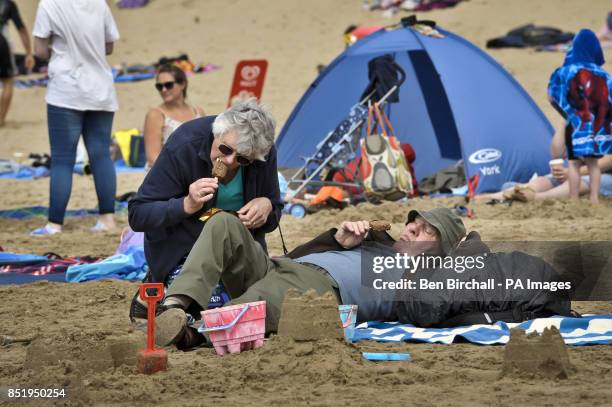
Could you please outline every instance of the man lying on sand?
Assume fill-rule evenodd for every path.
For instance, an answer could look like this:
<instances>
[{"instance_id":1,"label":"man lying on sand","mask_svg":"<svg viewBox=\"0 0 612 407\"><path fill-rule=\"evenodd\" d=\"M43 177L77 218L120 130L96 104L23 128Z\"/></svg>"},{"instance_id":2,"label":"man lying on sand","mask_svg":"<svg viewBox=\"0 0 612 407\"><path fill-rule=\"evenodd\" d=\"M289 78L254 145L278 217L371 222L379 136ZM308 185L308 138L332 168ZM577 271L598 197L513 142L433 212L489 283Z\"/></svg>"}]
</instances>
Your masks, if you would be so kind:
<instances>
[{"instance_id":1,"label":"man lying on sand","mask_svg":"<svg viewBox=\"0 0 612 407\"><path fill-rule=\"evenodd\" d=\"M196 315L206 307L216 283L221 279L233 300L228 305L264 300L267 302L266 317L266 333L276 332L286 291L291 287L303 292L313 288L320 294L331 291L335 293L339 303L359 305L358 321L379 320L409 322L424 326L441 326L453 317L467 316L456 323L491 323L498 319L491 311L504 312L503 318L510 321L521 320L536 316L549 316L553 314L569 314L569 302L552 309L541 303L536 304L518 294L504 294L505 301L485 301L481 290L475 290L465 303L452 303L455 299L439 302L416 301L410 296L417 291L403 290L393 291L391 298L385 298L378 293L365 294L360 279L362 250L366 241L388 249L391 253L406 252L413 256L422 253L448 256L488 252L488 248L481 242L478 234L473 232L462 242L466 230L461 219L446 208L436 208L430 211L410 211L405 226L397 242L385 231L374 230L368 221L344 222L337 228L331 229L289 253L286 257L270 258L236 216L223 212L216 214L208 220L194 246L194 251L202 255L188 257L181 272L169 288L157 317L157 343L161 346L174 344L180 349L187 349L201 344L207 340L188 324L188 314ZM516 278L515 274L526 273L533 278L552 278L554 271L541 260L526 255L530 260L521 263L516 256L497 258L494 253L488 255L485 269L479 273L496 273L504 277ZM518 261L521 266L520 270L507 270ZM449 270L431 270L435 274L444 275ZM415 278L413 272L406 271L405 278Z\"/></svg>"}]
</instances>

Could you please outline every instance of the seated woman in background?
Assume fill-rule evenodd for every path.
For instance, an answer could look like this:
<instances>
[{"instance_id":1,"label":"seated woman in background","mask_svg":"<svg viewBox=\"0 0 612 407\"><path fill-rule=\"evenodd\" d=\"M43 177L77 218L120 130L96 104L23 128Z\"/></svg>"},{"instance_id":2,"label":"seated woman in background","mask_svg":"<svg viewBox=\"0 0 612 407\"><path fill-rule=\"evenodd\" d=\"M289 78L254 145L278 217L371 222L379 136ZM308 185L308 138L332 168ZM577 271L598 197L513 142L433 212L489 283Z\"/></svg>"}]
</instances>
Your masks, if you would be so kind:
<instances>
[{"instance_id":1,"label":"seated woman in background","mask_svg":"<svg viewBox=\"0 0 612 407\"><path fill-rule=\"evenodd\" d=\"M477 195L476 199L481 201L494 200L505 201L503 200L525 202L534 200L553 199L569 199L570 195L567 166L551 168L551 174L535 177L525 184L514 184L499 192ZM605 155L597 161L601 172L601 180L599 188L599 194L605 197L612 196L612 155ZM565 137L565 122L563 119L559 124L550 145L551 157L556 158L562 158L566 156ZM587 195L590 191L590 181L586 165L581 165L580 170L580 176L579 195Z\"/></svg>"},{"instance_id":2,"label":"seated woman in background","mask_svg":"<svg viewBox=\"0 0 612 407\"><path fill-rule=\"evenodd\" d=\"M205 115L202 108L188 104L186 101L188 84L186 75L180 68L174 65L167 64L161 66L157 74L155 86L159 92L163 102L157 107L150 109L145 118L144 131L144 137L147 160L147 169L152 166L160 153L163 145L174 131L183 123Z\"/></svg>"}]
</instances>

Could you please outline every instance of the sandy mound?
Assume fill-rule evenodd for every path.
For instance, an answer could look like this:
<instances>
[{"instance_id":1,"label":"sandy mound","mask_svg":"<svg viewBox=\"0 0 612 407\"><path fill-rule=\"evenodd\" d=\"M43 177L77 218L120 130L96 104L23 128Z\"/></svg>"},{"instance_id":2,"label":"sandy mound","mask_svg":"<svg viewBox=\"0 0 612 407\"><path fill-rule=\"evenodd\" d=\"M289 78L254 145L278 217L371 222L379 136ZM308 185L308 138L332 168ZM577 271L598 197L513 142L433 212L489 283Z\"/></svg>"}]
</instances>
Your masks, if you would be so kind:
<instances>
[{"instance_id":1,"label":"sandy mound","mask_svg":"<svg viewBox=\"0 0 612 407\"><path fill-rule=\"evenodd\" d=\"M323 339L342 339L344 336L338 309L338 305L333 293L329 292L321 296L317 296L316 291L312 290L307 291L304 295L300 295L299 291L293 289L289 289L286 295L282 308L278 331L278 336L288 337L298 341L307 341Z\"/></svg>"},{"instance_id":2,"label":"sandy mound","mask_svg":"<svg viewBox=\"0 0 612 407\"><path fill-rule=\"evenodd\" d=\"M513 328L511 331L510 339L505 348L502 375L517 376L539 376L554 379L567 379L572 369L566 347L558 329L555 327L550 328L546 328L540 336L536 333L526 336L524 331L518 328Z\"/></svg>"}]
</instances>

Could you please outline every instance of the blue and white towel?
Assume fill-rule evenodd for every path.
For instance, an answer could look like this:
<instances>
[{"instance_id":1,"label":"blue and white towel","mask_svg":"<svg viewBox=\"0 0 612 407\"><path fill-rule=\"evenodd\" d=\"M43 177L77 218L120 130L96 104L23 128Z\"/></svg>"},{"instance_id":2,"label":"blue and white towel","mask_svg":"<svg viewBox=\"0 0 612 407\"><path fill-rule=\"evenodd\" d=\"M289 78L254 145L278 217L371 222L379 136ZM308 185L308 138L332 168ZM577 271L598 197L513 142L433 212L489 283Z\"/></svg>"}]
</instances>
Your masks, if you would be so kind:
<instances>
[{"instance_id":1,"label":"blue and white towel","mask_svg":"<svg viewBox=\"0 0 612 407\"><path fill-rule=\"evenodd\" d=\"M452 328L417 328L412 325L392 322L369 322L358 325L355 330L353 341L366 340L371 340L383 342L399 342L403 341L448 344L464 340L472 343L485 345L504 344L508 342L511 328L518 327L524 330L528 333L535 332L541 333L545 328L554 326L558 328L566 344L574 346L612 344L612 314L604 315L586 315L582 318L560 317L541 318L520 323L512 323L498 322L493 325L476 325Z\"/></svg>"}]
</instances>

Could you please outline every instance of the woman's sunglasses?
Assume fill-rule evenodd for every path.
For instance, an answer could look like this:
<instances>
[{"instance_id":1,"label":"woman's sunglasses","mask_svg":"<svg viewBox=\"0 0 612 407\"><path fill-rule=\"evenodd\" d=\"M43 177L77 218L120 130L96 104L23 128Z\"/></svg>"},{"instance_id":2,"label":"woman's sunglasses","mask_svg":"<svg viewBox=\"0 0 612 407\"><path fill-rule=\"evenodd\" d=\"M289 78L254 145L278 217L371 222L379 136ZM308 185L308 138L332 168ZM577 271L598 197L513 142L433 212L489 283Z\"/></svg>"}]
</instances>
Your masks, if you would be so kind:
<instances>
[{"instance_id":1,"label":"woman's sunglasses","mask_svg":"<svg viewBox=\"0 0 612 407\"><path fill-rule=\"evenodd\" d=\"M171 90L174 86L176 82L174 81L167 81L169 82L160 83L156 83L155 86L156 89L161 92L165 87L167 90Z\"/></svg>"},{"instance_id":2,"label":"woman's sunglasses","mask_svg":"<svg viewBox=\"0 0 612 407\"><path fill-rule=\"evenodd\" d=\"M235 151L234 149L224 144L219 144L219 150L224 156L228 156L232 155ZM237 161L239 165L244 166L250 165L253 161L248 158L238 154L236 154L236 161Z\"/></svg>"}]
</instances>

